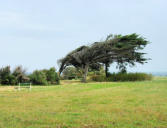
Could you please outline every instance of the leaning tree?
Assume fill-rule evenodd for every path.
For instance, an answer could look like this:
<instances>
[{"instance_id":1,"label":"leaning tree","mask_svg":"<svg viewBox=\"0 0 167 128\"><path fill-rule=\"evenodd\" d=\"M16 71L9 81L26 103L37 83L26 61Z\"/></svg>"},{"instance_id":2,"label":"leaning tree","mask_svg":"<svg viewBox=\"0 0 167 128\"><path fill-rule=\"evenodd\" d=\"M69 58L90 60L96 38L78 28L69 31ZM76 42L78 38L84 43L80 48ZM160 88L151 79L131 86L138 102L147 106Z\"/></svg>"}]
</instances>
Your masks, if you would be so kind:
<instances>
[{"instance_id":1,"label":"leaning tree","mask_svg":"<svg viewBox=\"0 0 167 128\"><path fill-rule=\"evenodd\" d=\"M59 71L60 75L62 71L68 66L73 66L77 68L77 69L81 69L81 70L83 73L83 82L86 82L87 72L88 74L88 69L91 65L92 69L93 67L97 67L98 63L96 62L94 62L90 59L92 59L92 52L94 51L92 51L90 46L82 46L80 47L75 50L74 50L68 54L67 55L67 56L63 58L58 61L60 63L60 67Z\"/></svg>"},{"instance_id":2,"label":"leaning tree","mask_svg":"<svg viewBox=\"0 0 167 128\"><path fill-rule=\"evenodd\" d=\"M116 42L115 47L119 49L118 51L122 50L121 51L123 52L118 53L117 56L111 56L104 59L100 62L103 63L105 65L105 69L106 77L108 77L108 69L111 63L116 62L117 64L117 68L119 68L121 72L126 72L126 65L135 66L137 62L138 63L143 64L148 62L146 61L150 59L149 58L145 58L144 56L146 53L141 52L149 42L144 38L134 33L135 34L125 35L126 36L118 35L111 35L107 36L106 40L105 41L104 40L105 44L113 42L113 40L116 40L117 44ZM109 52L108 49L103 49L106 53Z\"/></svg>"},{"instance_id":3,"label":"leaning tree","mask_svg":"<svg viewBox=\"0 0 167 128\"><path fill-rule=\"evenodd\" d=\"M104 41L100 42L96 42L89 46L82 46L71 52L65 57L63 59L59 60L60 66L60 71L59 69L60 74L67 66L74 66L74 67L82 69L83 73L83 82L86 82L87 72L88 74L88 69L91 65L93 68L93 65L102 64L102 63L106 65L107 69L109 65L113 62L118 62L119 65L120 63L120 67L124 62L132 64L140 60L140 62L143 62L147 60L141 56L145 53L136 52L139 50L144 48L143 47L149 42L144 39L145 38L140 37L136 34L130 34L132 35L120 36L122 35L108 36L108 38Z\"/></svg>"}]
</instances>

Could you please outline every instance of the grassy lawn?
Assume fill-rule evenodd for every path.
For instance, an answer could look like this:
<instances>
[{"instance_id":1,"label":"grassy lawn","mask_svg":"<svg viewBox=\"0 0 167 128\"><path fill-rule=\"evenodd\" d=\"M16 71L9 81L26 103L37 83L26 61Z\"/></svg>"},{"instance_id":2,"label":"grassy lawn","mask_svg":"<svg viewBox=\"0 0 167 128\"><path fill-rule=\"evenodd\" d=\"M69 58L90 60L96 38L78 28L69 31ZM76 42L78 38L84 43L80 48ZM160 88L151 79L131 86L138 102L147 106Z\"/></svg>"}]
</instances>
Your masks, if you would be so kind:
<instances>
[{"instance_id":1,"label":"grassy lawn","mask_svg":"<svg viewBox=\"0 0 167 128\"><path fill-rule=\"evenodd\" d=\"M49 86L43 87L37 86L33 87L31 91L25 90L18 91L14 91L12 87L5 87L0 86L0 128L167 128L167 78L163 77L164 78L156 78L152 81L138 82L121 82L99 83L94 83L82 84L78 82L63 82L63 85L59 86Z\"/></svg>"}]
</instances>

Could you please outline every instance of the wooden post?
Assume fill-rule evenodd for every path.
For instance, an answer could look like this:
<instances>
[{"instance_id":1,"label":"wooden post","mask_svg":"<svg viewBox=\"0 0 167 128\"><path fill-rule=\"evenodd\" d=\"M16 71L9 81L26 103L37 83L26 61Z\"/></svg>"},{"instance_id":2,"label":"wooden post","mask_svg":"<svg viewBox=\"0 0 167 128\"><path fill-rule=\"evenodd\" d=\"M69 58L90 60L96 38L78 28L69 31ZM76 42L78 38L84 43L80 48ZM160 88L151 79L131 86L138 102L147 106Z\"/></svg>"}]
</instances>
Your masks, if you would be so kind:
<instances>
[{"instance_id":1,"label":"wooden post","mask_svg":"<svg viewBox=\"0 0 167 128\"><path fill-rule=\"evenodd\" d=\"M31 91L31 83L30 81L30 86L29 90Z\"/></svg>"},{"instance_id":2,"label":"wooden post","mask_svg":"<svg viewBox=\"0 0 167 128\"><path fill-rule=\"evenodd\" d=\"M19 82L19 86L18 90L20 91L20 84Z\"/></svg>"}]
</instances>

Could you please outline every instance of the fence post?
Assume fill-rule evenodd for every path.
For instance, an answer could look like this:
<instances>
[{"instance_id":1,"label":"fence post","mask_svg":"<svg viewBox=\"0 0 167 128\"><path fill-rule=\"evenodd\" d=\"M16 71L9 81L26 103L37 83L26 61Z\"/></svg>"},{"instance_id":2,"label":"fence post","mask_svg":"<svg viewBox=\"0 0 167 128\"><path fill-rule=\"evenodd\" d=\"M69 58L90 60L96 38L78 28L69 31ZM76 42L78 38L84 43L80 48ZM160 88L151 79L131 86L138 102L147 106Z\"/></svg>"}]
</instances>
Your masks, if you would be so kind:
<instances>
[{"instance_id":1,"label":"fence post","mask_svg":"<svg viewBox=\"0 0 167 128\"><path fill-rule=\"evenodd\" d=\"M19 88L18 88L20 92L20 81L19 83Z\"/></svg>"},{"instance_id":2,"label":"fence post","mask_svg":"<svg viewBox=\"0 0 167 128\"><path fill-rule=\"evenodd\" d=\"M30 83L30 92L31 90L31 81Z\"/></svg>"}]
</instances>

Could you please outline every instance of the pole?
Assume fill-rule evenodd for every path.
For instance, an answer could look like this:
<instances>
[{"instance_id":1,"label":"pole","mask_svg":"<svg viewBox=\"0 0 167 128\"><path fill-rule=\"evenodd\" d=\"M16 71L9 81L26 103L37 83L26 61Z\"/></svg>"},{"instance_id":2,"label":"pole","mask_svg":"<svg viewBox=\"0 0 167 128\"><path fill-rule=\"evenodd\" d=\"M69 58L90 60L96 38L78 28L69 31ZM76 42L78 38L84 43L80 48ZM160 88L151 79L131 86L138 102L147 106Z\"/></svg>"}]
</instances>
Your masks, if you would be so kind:
<instances>
[{"instance_id":1,"label":"pole","mask_svg":"<svg viewBox=\"0 0 167 128\"><path fill-rule=\"evenodd\" d=\"M30 92L31 90L31 81L30 83Z\"/></svg>"},{"instance_id":2,"label":"pole","mask_svg":"<svg viewBox=\"0 0 167 128\"><path fill-rule=\"evenodd\" d=\"M20 82L19 84L19 92L20 90Z\"/></svg>"}]
</instances>

